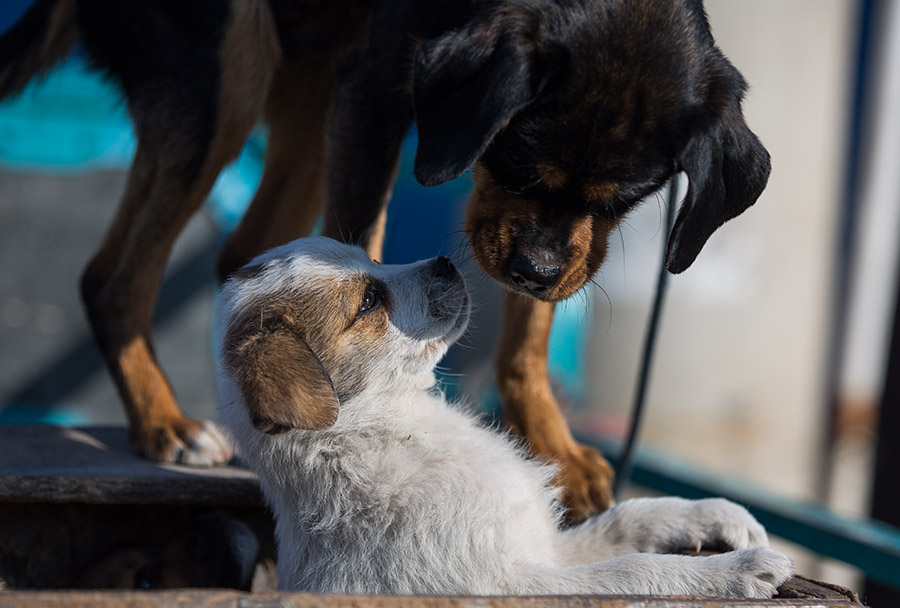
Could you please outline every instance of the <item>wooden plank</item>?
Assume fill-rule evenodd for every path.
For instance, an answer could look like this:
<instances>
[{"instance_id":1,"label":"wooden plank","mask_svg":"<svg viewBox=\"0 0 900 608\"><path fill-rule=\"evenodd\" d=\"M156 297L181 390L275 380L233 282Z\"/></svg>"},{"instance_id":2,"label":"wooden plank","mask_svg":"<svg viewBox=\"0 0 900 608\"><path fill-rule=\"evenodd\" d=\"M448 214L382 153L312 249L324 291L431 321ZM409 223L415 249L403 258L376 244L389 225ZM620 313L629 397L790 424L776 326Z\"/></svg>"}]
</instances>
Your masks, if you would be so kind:
<instances>
[{"instance_id":1,"label":"wooden plank","mask_svg":"<svg viewBox=\"0 0 900 608\"><path fill-rule=\"evenodd\" d=\"M232 466L197 468L152 463L138 456L131 447L125 429L100 427L87 429L47 426L0 426L0 502L37 502L103 504L257 506L262 504L258 482L254 474L245 469Z\"/></svg>"},{"instance_id":2,"label":"wooden plank","mask_svg":"<svg viewBox=\"0 0 900 608\"><path fill-rule=\"evenodd\" d=\"M296 593L275 593L255 594L218 590L183 590L155 592L99 592L95 591L27 592L14 592L0 593L0 608L153 608L176 607L225 608L554 608L558 607L595 608L771 608L775 606L789 606L799 608L858 608L859 604L847 600L797 599L775 600L758 600L715 598L592 596L541 597L452 597L320 595Z\"/></svg>"}]
</instances>

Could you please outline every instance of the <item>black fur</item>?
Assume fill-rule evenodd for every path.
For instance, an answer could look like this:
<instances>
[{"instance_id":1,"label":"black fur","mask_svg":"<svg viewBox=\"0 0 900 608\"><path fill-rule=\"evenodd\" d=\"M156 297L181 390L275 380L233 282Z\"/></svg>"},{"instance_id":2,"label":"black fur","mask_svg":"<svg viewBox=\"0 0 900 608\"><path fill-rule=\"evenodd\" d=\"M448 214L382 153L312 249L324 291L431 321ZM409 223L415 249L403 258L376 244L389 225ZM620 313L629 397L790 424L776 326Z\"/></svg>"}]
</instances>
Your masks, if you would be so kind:
<instances>
[{"instance_id":1,"label":"black fur","mask_svg":"<svg viewBox=\"0 0 900 608\"><path fill-rule=\"evenodd\" d=\"M714 44L700 0L484 0L470 2L384 2L377 7L368 48L350 70L382 74L392 66L414 65L412 83L404 88L385 78L356 77L345 82L349 103L392 109L392 119L361 120L349 109L353 131L346 146L358 152L359 160L341 157L342 144L332 161L340 180L357 177L353 193L340 186L334 198L350 208L366 208L365 197L383 191L385 170L363 166L374 158L394 158L397 139L414 118L420 135L414 174L423 185L436 185L457 176L481 158L493 178L506 189L539 202L549 213L588 213L612 218L621 216L679 171L686 171L692 186L668 246L667 267L674 273L689 267L712 232L755 202L769 175L769 155L743 121L740 105L746 84ZM542 163L562 167L569 176L565 188L552 190L541 184L534 168ZM585 201L584 185L600 181L616 182L616 194L600 201ZM346 129L338 106L336 130Z\"/></svg>"},{"instance_id":2,"label":"black fur","mask_svg":"<svg viewBox=\"0 0 900 608\"><path fill-rule=\"evenodd\" d=\"M152 137L155 131L180 133L183 144L200 153L178 155L182 165L176 168L188 182L199 172L214 135L220 87L219 51L229 10L228 0L209 0L202 2L185 2L181 0L130 0L124 3L113 0L78 0L75 5L81 41L92 63L123 88L139 138Z\"/></svg>"}]
</instances>

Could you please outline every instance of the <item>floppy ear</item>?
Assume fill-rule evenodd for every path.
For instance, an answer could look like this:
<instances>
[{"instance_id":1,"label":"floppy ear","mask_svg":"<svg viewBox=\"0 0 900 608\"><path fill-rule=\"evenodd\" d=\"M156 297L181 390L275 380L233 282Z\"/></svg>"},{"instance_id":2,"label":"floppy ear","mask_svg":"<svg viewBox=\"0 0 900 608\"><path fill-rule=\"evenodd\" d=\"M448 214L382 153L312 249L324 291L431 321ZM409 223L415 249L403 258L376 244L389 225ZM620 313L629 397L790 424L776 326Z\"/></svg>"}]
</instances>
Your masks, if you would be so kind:
<instances>
[{"instance_id":1,"label":"floppy ear","mask_svg":"<svg viewBox=\"0 0 900 608\"><path fill-rule=\"evenodd\" d=\"M252 423L259 431L274 434L293 429L323 429L331 426L337 418L339 401L330 377L317 356L305 340L289 327L268 328L264 326L251 334L231 339L224 352L224 360L249 410ZM244 333L239 330L231 335Z\"/></svg>"},{"instance_id":2,"label":"floppy ear","mask_svg":"<svg viewBox=\"0 0 900 608\"><path fill-rule=\"evenodd\" d=\"M524 36L510 30L502 31L494 25L475 22L463 28L450 32L423 44L416 55L413 86L413 102L419 138L414 169L415 178L425 187L440 184L458 176L482 154L498 131L520 110L533 100L540 86L534 74L533 63L528 48L533 47Z\"/></svg>"},{"instance_id":3,"label":"floppy ear","mask_svg":"<svg viewBox=\"0 0 900 608\"><path fill-rule=\"evenodd\" d=\"M770 173L770 159L768 153L759 140L748 128L741 113L738 101L734 101L712 129L696 135L686 145L680 157L680 167L688 175L689 187L668 242L666 266L671 273L680 273L691 265L712 233L728 220L734 218L753 205L765 187Z\"/></svg>"}]
</instances>

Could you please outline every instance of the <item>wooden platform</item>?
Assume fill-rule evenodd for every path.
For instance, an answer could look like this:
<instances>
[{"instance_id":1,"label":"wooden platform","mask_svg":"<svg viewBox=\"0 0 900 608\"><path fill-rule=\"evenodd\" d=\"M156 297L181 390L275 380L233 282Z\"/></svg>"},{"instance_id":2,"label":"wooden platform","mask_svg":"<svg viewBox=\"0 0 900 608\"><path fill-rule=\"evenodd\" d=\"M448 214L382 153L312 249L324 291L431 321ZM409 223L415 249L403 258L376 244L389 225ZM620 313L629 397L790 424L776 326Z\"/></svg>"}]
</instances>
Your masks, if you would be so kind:
<instances>
[{"instance_id":1,"label":"wooden platform","mask_svg":"<svg viewBox=\"0 0 900 608\"><path fill-rule=\"evenodd\" d=\"M129 443L124 429L103 427L81 429L49 426L0 426L0 502L28 502L98 504L257 506L262 504L256 477L245 469L232 466L200 469L174 465L158 465L139 457Z\"/></svg>"},{"instance_id":2,"label":"wooden platform","mask_svg":"<svg viewBox=\"0 0 900 608\"><path fill-rule=\"evenodd\" d=\"M828 608L860 606L857 596L845 589L797 577L786 583L772 600L624 597L475 598L321 596L272 592L271 579L254 577L252 587L257 593L221 590L121 591L73 590L78 587L130 585L139 566L150 564L165 571L164 560L191 548L186 535L200 533L205 542L219 531L220 521L238 522L259 539L258 564L270 563L274 554L271 519L263 505L257 481L251 472L235 466L205 469L153 464L138 457L128 443L124 428L0 427L0 579L15 589L0 592L0 606L132 607L193 606L224 608L347 606L374 608L423 606L432 608L574 606L605 608L672 608L786 606ZM182 564L172 580L195 582L178 585L184 587L217 581L216 586L231 586L210 574L210 569L223 568L221 556L214 551L208 562L192 562L193 571ZM120 573L126 560L136 561L134 566ZM113 576L103 564L112 561Z\"/></svg>"}]
</instances>

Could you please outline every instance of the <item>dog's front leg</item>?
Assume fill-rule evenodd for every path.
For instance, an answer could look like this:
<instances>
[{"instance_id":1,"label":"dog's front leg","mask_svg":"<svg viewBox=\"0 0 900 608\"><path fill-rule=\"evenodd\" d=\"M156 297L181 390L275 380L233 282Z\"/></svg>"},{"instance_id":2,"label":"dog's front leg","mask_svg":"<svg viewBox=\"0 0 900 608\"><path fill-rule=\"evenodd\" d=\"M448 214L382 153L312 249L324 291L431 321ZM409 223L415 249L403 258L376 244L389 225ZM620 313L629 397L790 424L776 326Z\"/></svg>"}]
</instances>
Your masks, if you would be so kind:
<instances>
[{"instance_id":1,"label":"dog's front leg","mask_svg":"<svg viewBox=\"0 0 900 608\"><path fill-rule=\"evenodd\" d=\"M327 160L328 173L327 188L328 193L323 232L326 236L363 247L371 258L381 260L387 206L397 171L403 138L413 119L407 91L408 67L402 62L383 59L387 57L402 57L409 53L394 47L403 46L398 37L382 33L367 51L343 60L337 75L337 87ZM394 32L392 25L384 24L383 31L375 27L376 32Z\"/></svg>"},{"instance_id":2,"label":"dog's front leg","mask_svg":"<svg viewBox=\"0 0 900 608\"><path fill-rule=\"evenodd\" d=\"M325 152L334 88L334 57L330 56L282 62L276 71L266 106L266 117L270 128L266 151L265 170L258 190L238 227L229 237L220 255L218 269L222 281L255 256L270 248L309 234L324 205L325 193Z\"/></svg>"},{"instance_id":3,"label":"dog's front leg","mask_svg":"<svg viewBox=\"0 0 900 608\"><path fill-rule=\"evenodd\" d=\"M504 402L504 417L510 428L524 437L535 453L560 465L559 483L564 487L563 498L568 508L567 516L569 523L577 523L596 513L604 511L613 504L612 488L613 472L611 466L599 453L575 441L552 393L548 371L548 340L553 316L554 304L508 292L505 301L503 332L496 363L497 382Z\"/></svg>"},{"instance_id":4,"label":"dog's front leg","mask_svg":"<svg viewBox=\"0 0 900 608\"><path fill-rule=\"evenodd\" d=\"M213 424L188 418L178 407L172 389L156 359L151 336L153 310L169 252L193 212L199 209L223 167L238 155L248 135L261 114L280 52L268 9L263 3L235 3L215 64L206 61L204 52L190 53L184 58L183 71L159 79L159 83L141 89L140 98L128 101L139 143L127 185L115 218L100 247L81 277L82 296L96 341L115 380L126 409L132 442L143 455L155 461L203 466L227 461L232 451L229 442ZM199 73L215 73L221 87L209 88L181 89Z\"/></svg>"}]
</instances>

